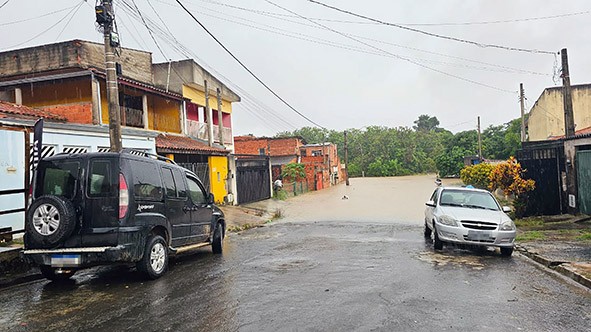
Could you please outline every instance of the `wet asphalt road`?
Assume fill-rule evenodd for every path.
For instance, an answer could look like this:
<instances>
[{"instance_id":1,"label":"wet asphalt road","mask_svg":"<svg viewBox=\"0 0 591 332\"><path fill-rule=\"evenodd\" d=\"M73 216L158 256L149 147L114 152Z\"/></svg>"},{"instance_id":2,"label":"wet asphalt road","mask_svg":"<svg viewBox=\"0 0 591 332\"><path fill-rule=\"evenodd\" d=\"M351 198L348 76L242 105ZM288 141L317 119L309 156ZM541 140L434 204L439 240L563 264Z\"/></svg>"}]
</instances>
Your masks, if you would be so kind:
<instances>
[{"instance_id":1,"label":"wet asphalt road","mask_svg":"<svg viewBox=\"0 0 591 332\"><path fill-rule=\"evenodd\" d=\"M146 282L135 272L126 268L100 268L79 272L70 284L62 285L41 281L0 290L0 330L19 331L273 331L281 330L320 331L376 330L395 331L588 331L591 324L591 292L531 263L518 255L507 259L492 251L476 252L447 247L442 252L434 253L431 242L422 237L422 205L433 189L432 180L426 176L375 181L366 179L354 181L350 187L341 186L298 197L285 204L283 220L264 227L233 235L226 240L224 256L215 256L207 249L172 260L169 273L159 280ZM340 199L346 193L348 200Z\"/></svg>"}]
</instances>

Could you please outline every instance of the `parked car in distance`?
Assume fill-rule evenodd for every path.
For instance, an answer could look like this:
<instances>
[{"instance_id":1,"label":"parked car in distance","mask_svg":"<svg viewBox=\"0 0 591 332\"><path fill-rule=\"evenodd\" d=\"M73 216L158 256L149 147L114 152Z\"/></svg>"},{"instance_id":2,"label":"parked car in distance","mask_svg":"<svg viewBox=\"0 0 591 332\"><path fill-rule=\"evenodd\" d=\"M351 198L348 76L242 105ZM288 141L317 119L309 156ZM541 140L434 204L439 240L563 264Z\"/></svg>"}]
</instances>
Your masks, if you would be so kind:
<instances>
[{"instance_id":1,"label":"parked car in distance","mask_svg":"<svg viewBox=\"0 0 591 332\"><path fill-rule=\"evenodd\" d=\"M167 271L169 254L173 254L202 246L211 245L214 253L222 254L226 225L222 211L214 205L213 195L207 192L201 182L195 174L164 157L130 151L118 153L59 154L40 161L33 183L31 195L32 201L27 211L25 225L25 257L38 264L43 275L50 280L61 280L69 278L79 269L97 265L120 263L136 263L137 269L152 279L156 279Z\"/></svg>"},{"instance_id":2,"label":"parked car in distance","mask_svg":"<svg viewBox=\"0 0 591 332\"><path fill-rule=\"evenodd\" d=\"M516 228L514 223L506 213L510 211L509 207L502 207L491 193L485 190L470 188L437 187L426 204L424 234L428 238L433 237L434 248L438 251L442 249L444 243L453 243L461 245L465 245L489 247L499 247L503 256L511 256L514 248L514 241L516 234Z\"/></svg>"}]
</instances>

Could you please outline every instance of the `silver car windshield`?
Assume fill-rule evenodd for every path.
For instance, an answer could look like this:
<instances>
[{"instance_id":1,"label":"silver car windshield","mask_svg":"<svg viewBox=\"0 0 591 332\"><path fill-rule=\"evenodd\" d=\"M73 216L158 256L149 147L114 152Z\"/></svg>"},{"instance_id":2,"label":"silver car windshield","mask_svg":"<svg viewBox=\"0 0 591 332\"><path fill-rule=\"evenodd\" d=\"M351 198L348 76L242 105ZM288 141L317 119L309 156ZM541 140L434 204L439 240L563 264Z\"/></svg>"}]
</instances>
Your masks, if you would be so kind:
<instances>
[{"instance_id":1,"label":"silver car windshield","mask_svg":"<svg viewBox=\"0 0 591 332\"><path fill-rule=\"evenodd\" d=\"M440 206L452 206L478 209L499 210L499 207L496 201L490 193L465 190L443 190L440 197Z\"/></svg>"}]
</instances>

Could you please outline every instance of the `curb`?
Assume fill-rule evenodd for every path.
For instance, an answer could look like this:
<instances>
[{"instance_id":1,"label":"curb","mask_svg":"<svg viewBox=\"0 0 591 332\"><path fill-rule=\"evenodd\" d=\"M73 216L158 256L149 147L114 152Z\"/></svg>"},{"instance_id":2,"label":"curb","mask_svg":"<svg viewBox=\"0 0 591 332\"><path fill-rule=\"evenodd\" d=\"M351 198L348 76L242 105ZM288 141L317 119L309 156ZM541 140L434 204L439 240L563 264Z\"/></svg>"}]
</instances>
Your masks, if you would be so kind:
<instances>
[{"instance_id":1,"label":"curb","mask_svg":"<svg viewBox=\"0 0 591 332\"><path fill-rule=\"evenodd\" d=\"M526 248L516 244L516 249L522 254L526 257L544 266L545 267L557 272L564 276L569 278L583 286L588 287L591 291L591 279L588 278L578 273L576 269L571 266L571 262L557 261L553 261L534 252L531 252Z\"/></svg>"}]
</instances>

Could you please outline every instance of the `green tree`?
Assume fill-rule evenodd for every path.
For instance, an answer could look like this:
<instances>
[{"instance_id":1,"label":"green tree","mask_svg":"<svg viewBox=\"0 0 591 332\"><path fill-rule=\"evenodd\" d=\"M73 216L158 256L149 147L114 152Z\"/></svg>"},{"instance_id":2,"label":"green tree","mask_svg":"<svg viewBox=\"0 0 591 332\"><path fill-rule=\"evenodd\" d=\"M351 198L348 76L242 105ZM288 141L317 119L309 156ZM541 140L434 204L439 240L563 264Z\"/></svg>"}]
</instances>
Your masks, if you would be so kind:
<instances>
[{"instance_id":1,"label":"green tree","mask_svg":"<svg viewBox=\"0 0 591 332\"><path fill-rule=\"evenodd\" d=\"M467 151L459 147L456 146L446 153L442 154L437 157L435 161L439 175L439 176L444 177L451 176L455 176L459 175L461 170L464 166L463 159L467 154Z\"/></svg>"},{"instance_id":2,"label":"green tree","mask_svg":"<svg viewBox=\"0 0 591 332\"><path fill-rule=\"evenodd\" d=\"M304 164L294 163L290 163L283 166L282 175L282 177L288 181L292 182L296 182L301 180L306 177L305 169L305 165Z\"/></svg>"},{"instance_id":3,"label":"green tree","mask_svg":"<svg viewBox=\"0 0 591 332\"><path fill-rule=\"evenodd\" d=\"M414 124L413 129L416 131L432 131L437 129L440 123L439 121L436 117L423 114L424 115L420 115L418 119L414 121Z\"/></svg>"}]
</instances>

